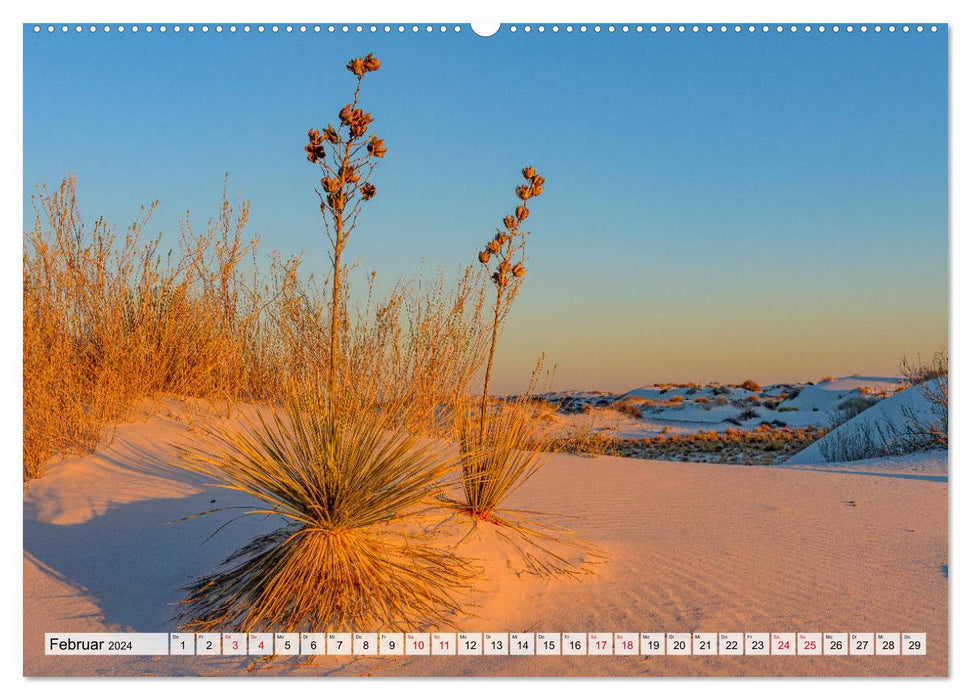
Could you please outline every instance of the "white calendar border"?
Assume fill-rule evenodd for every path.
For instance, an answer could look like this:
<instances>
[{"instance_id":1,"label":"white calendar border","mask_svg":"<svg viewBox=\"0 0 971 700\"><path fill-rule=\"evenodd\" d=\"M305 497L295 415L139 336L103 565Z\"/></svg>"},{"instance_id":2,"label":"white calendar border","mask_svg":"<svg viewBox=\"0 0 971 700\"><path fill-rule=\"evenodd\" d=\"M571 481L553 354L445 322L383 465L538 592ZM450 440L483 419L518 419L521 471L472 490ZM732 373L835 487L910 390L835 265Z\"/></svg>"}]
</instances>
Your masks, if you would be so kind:
<instances>
[{"instance_id":1,"label":"white calendar border","mask_svg":"<svg viewBox=\"0 0 971 700\"><path fill-rule=\"evenodd\" d=\"M737 0L729 6L715 0L696 0L689 4L633 6L626 0L598 0L597 4L574 2L527 3L499 0L473 7L443 0L420 0L409 4L406 16L393 0L375 0L356 6L334 4L327 7L326 21L434 20L464 23L473 20L534 21L537 17L559 22L591 20L698 22L722 18L737 21L857 22L899 18L963 23L954 35L966 37L951 44L950 75L971 75L965 10L946 0L923 0L919 3L885 0L877 5L834 0L818 0L798 6L760 0ZM231 9L210 7L199 1L172 0L163 7L125 3L118 0L90 0L82 5L65 0L50 0L42 4L8 4L4 9L0 54L8 70L2 75L7 107L2 126L12 147L1 170L0 203L4 221L12 222L21 216L23 189L19 180L22 157L22 36L19 24L28 21L211 21L214 16L230 15L241 20L300 21L322 14L319 6L306 1L277 0L269 10L263 2L240 0ZM817 700L823 689L829 697L859 697L868 682L877 682L882 700L913 700L919 681L901 683L834 678L822 686L815 682L783 679L706 679L704 687L712 692L727 688L751 700L762 698L777 700L782 691L788 700ZM0 636L0 664L10 685L35 700L64 700L67 692L63 683L25 680L22 675L22 605L4 605L5 629L15 632ZM969 657L971 638L954 631L971 632L971 601L963 584L950 590L949 647L952 679L945 683L932 681L935 700L969 694L969 671L958 668L955 660ZM417 697L427 692L449 693L464 700L494 700L497 692L517 695L535 691L536 683L528 679L471 685L466 679L419 679L403 682L387 681ZM266 679L256 684L234 679L180 679L176 692L201 696L224 684L231 685L234 700L265 699L267 694L294 687L284 679ZM171 700L173 686L167 683L148 683L140 679L90 679L83 683L103 698ZM611 697L642 697L646 687L635 680L588 681L577 684L565 678L552 680L561 698L589 697L594 688L609 690ZM4 513L13 514L13 530L3 540L4 562L22 561L22 494L9 484L0 497L7 499ZM0 275L0 294L7 299L19 299L19 239L9 235L2 260L11 268ZM20 441L21 397L11 390L4 396L0 427L5 444L15 447ZM949 163L954 183L967 184L971 152L964 137L952 139ZM967 324L951 314L952 354L963 368L971 339ZM968 414L958 411L950 461L957 464L968 453ZM953 274L950 281L952 309L971 307L971 276ZM950 244L952 270L971 268L971 241L953 234ZM950 510L951 533L971 531L971 512L955 504ZM971 227L959 197L951 197L951 231L968 231ZM0 583L8 601L23 601L23 576L7 576ZM967 91L956 90L950 95L951 120L968 117ZM968 538L949 541L950 560L970 561ZM20 347L1 348L5 367L17 369L20 361ZM20 308L12 304L0 307L3 324L19 323ZM968 396L969 383L963 371L953 378L959 397ZM341 688L359 693L362 685L334 678ZM683 679L650 679L673 690Z\"/></svg>"}]
</instances>

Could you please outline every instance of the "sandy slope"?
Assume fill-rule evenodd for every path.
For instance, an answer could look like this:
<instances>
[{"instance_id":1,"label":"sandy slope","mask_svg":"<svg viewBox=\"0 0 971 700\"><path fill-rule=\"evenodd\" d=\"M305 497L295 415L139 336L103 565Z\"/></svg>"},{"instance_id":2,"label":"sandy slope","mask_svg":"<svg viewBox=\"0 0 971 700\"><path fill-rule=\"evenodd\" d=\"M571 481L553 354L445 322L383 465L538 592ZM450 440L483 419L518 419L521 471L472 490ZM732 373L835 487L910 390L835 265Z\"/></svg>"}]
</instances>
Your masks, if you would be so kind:
<instances>
[{"instance_id":1,"label":"sandy slope","mask_svg":"<svg viewBox=\"0 0 971 700\"><path fill-rule=\"evenodd\" d=\"M841 425L791 458L789 463L812 464L822 464L828 461L824 455L826 445L833 445L842 440L854 440L863 431L869 431L880 437L890 437L908 432L911 420L915 420L922 424L931 424L939 420L933 404L927 398L924 386L912 386L868 408ZM887 440L879 440L883 445Z\"/></svg>"},{"instance_id":2,"label":"sandy slope","mask_svg":"<svg viewBox=\"0 0 971 700\"><path fill-rule=\"evenodd\" d=\"M465 554L481 557L490 574L468 602L476 615L455 619L456 629L479 631L927 631L929 654L925 657L650 657L551 657L354 659L321 657L304 664L291 659L255 665L252 672L277 674L480 675L939 675L947 673L947 482L786 468L688 464L562 455L555 457L515 498L516 506L576 516L569 524L609 556L596 574L576 580L546 580L522 573L515 559L488 536L472 535L463 546ZM64 460L24 493L24 670L27 675L243 674L255 658L45 657L41 651L44 631L170 631L181 584L208 569L249 535L270 527L266 521L237 522L208 542L203 541L228 515L182 520L184 516L237 500L166 466L171 442L191 438L179 416L122 427L112 446L88 457ZM895 466L897 477L927 470L920 461Z\"/></svg>"}]
</instances>

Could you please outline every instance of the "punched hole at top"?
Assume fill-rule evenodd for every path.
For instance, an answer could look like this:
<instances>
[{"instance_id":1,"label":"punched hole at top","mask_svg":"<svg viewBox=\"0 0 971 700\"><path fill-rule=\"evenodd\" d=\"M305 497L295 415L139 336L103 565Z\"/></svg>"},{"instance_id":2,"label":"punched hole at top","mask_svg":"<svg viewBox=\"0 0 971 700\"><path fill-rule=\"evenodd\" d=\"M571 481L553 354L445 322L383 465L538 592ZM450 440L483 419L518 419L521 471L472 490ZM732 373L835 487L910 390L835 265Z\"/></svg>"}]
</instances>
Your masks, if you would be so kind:
<instances>
[{"instance_id":1,"label":"punched hole at top","mask_svg":"<svg viewBox=\"0 0 971 700\"><path fill-rule=\"evenodd\" d=\"M500 23L471 23L471 30L477 35L481 37L488 37L497 33L501 27Z\"/></svg>"}]
</instances>

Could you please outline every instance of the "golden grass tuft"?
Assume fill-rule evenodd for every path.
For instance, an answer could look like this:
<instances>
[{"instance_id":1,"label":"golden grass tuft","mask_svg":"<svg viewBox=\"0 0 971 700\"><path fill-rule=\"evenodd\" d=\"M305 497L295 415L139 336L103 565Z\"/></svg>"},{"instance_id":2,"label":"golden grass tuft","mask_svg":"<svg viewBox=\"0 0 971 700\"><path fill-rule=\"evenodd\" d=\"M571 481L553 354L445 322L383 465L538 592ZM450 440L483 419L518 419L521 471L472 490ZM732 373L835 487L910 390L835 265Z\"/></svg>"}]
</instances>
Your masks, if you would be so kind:
<instances>
[{"instance_id":1,"label":"golden grass tuft","mask_svg":"<svg viewBox=\"0 0 971 700\"><path fill-rule=\"evenodd\" d=\"M571 529L550 522L550 514L529 510L510 508L507 503L511 496L541 468L549 456L554 440L544 428L544 423L533 405L529 392L516 399L500 403L490 411L483 426L468 397L455 410L460 449L462 501L446 500L451 507L472 519L473 527L494 527L496 535L516 551L528 572L543 576L578 575L592 572L592 566L603 558L602 554L588 543L577 538Z\"/></svg>"},{"instance_id":2,"label":"golden grass tuft","mask_svg":"<svg viewBox=\"0 0 971 700\"><path fill-rule=\"evenodd\" d=\"M486 431L480 434L481 422L469 402L464 402L455 410L461 456L461 481L465 509L474 517L486 520L495 519L504 502L540 468L545 460L544 451L552 441L543 434L542 424L526 397L509 402L503 402L490 412L485 421Z\"/></svg>"},{"instance_id":3,"label":"golden grass tuft","mask_svg":"<svg viewBox=\"0 0 971 700\"><path fill-rule=\"evenodd\" d=\"M181 467L210 478L216 486L246 494L255 500L245 515L268 515L281 517L282 526L238 550L215 571L191 584L182 612L186 628L196 630L237 629L242 631L281 629L339 630L404 629L430 624L445 625L458 606L454 594L467 585L473 572L468 562L443 547L432 545L423 534L442 490L445 477L457 466L452 452L403 429L394 422L395 407L386 406L380 411L355 399L350 393L339 391L335 405L317 389L293 389L283 410L245 425L242 430L210 429L201 443L184 448Z\"/></svg>"}]
</instances>

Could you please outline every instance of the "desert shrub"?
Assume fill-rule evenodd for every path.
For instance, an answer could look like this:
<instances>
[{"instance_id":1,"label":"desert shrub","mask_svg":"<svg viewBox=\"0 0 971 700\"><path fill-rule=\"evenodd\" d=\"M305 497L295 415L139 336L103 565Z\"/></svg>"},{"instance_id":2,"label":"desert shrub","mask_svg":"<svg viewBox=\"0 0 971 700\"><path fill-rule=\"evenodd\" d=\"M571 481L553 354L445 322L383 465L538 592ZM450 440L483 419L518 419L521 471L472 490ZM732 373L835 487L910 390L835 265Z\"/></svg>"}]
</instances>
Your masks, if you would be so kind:
<instances>
[{"instance_id":1,"label":"desert shrub","mask_svg":"<svg viewBox=\"0 0 971 700\"><path fill-rule=\"evenodd\" d=\"M628 457L682 461L709 461L713 457L720 462L749 463L764 464L777 462L803 449L826 433L826 429L806 428L791 428L783 424L773 425L764 423L753 429L746 430L730 428L721 433L711 430L672 435L667 432L648 438L625 439L615 438L606 443L603 448L607 454Z\"/></svg>"},{"instance_id":2,"label":"desert shrub","mask_svg":"<svg viewBox=\"0 0 971 700\"><path fill-rule=\"evenodd\" d=\"M820 384L834 381L836 377L829 375L822 377L818 382L818 384Z\"/></svg>"},{"instance_id":3,"label":"desert shrub","mask_svg":"<svg viewBox=\"0 0 971 700\"><path fill-rule=\"evenodd\" d=\"M745 398L746 402L755 405L761 405L762 401L760 396L754 394Z\"/></svg>"},{"instance_id":4,"label":"desert shrub","mask_svg":"<svg viewBox=\"0 0 971 700\"><path fill-rule=\"evenodd\" d=\"M482 391L476 406L464 395L457 398L455 414L461 461L461 483L463 500L451 505L471 518L475 528L481 523L495 524L497 535L513 546L520 555L528 571L543 575L576 574L587 571L585 565L572 562L563 548L592 552L588 545L579 542L565 529L545 524L508 509L505 504L509 497L529 479L543 463L542 451L550 444L541 431L541 421L521 400L491 406L489 393L492 367L502 326L524 280L527 242L530 233L524 229L530 213L527 205L543 193L544 179L532 166L522 169L523 181L513 190L520 203L502 221L502 226L477 254L477 259L490 276L495 293ZM536 368L527 396L531 394L543 360ZM608 399L600 398L596 403L609 404Z\"/></svg>"},{"instance_id":5,"label":"desert shrub","mask_svg":"<svg viewBox=\"0 0 971 700\"><path fill-rule=\"evenodd\" d=\"M462 471L461 485L470 516L487 520L498 519L502 504L541 466L543 459L542 453L548 444L540 423L536 420L527 400L520 399L504 403L496 410L491 412L487 420L488 429L483 440L478 432L479 420L471 406L467 405L457 409Z\"/></svg>"},{"instance_id":6,"label":"desert shrub","mask_svg":"<svg viewBox=\"0 0 971 700\"><path fill-rule=\"evenodd\" d=\"M761 392L762 387L753 380L748 379L737 386L743 389L754 392Z\"/></svg>"},{"instance_id":7,"label":"desert shrub","mask_svg":"<svg viewBox=\"0 0 971 700\"><path fill-rule=\"evenodd\" d=\"M182 449L181 467L211 479L216 486L246 494L260 504L246 510L246 516L276 516L280 526L238 550L215 570L190 584L181 616L186 628L199 631L224 630L413 628L425 624L443 624L456 606L455 593L467 584L472 572L468 562L421 536L429 513L456 461L451 452L404 429L392 419L397 407L378 412L347 391L325 396L319 387L294 386L282 409L273 412L269 420L246 421L242 429L209 428L202 439Z\"/></svg>"},{"instance_id":8,"label":"desert shrub","mask_svg":"<svg viewBox=\"0 0 971 700\"><path fill-rule=\"evenodd\" d=\"M642 411L637 401L629 398L625 398L617 401L611 404L611 408L632 418L640 420L643 416Z\"/></svg>"},{"instance_id":9,"label":"desert shrub","mask_svg":"<svg viewBox=\"0 0 971 700\"><path fill-rule=\"evenodd\" d=\"M680 395L675 395L670 398L667 403L673 405L678 405L683 403L684 397Z\"/></svg>"},{"instance_id":10,"label":"desert shrub","mask_svg":"<svg viewBox=\"0 0 971 700\"><path fill-rule=\"evenodd\" d=\"M331 271L323 293L289 295L281 307L283 346L301 358L284 385L283 406L268 420L247 423L242 431L211 429L199 446L184 448L181 466L213 479L220 486L244 493L265 504L248 512L281 517L282 526L242 547L213 572L191 584L182 617L189 629L403 629L443 623L457 607L454 594L472 575L468 562L430 541L428 515L441 507L446 477L481 454L460 450L461 460L438 442L425 439L418 427L439 422L442 404L463 387L477 367L479 304L474 303L476 278L468 271L454 295L440 283L426 296L411 297L398 285L387 299L372 306L373 274L366 303L351 310L347 282L349 269L341 260L362 208L377 194L370 177L388 149L369 129L373 117L358 106L363 77L381 66L371 53L346 64L357 80L352 100L338 112L339 125L309 130L306 157L320 169L319 205L329 246Z\"/></svg>"},{"instance_id":11,"label":"desert shrub","mask_svg":"<svg viewBox=\"0 0 971 700\"><path fill-rule=\"evenodd\" d=\"M741 421L745 421L754 419L760 416L759 412L752 408L747 408L741 412L736 416L736 420Z\"/></svg>"},{"instance_id":12,"label":"desert shrub","mask_svg":"<svg viewBox=\"0 0 971 700\"><path fill-rule=\"evenodd\" d=\"M912 451L924 449L947 448L949 443L949 407L948 400L949 378L949 366L948 349L946 345L937 350L929 362L922 362L919 355L915 363L903 358L900 367L901 373L910 385L919 387L919 391L931 406L931 418L921 417L911 408L905 409L906 435L907 448Z\"/></svg>"},{"instance_id":13,"label":"desert shrub","mask_svg":"<svg viewBox=\"0 0 971 700\"><path fill-rule=\"evenodd\" d=\"M696 397L694 400L695 403L703 405L707 405L711 402L710 401L707 397L700 396L702 397Z\"/></svg>"},{"instance_id":14,"label":"desert shrub","mask_svg":"<svg viewBox=\"0 0 971 700\"><path fill-rule=\"evenodd\" d=\"M556 421L558 417L558 413L556 405L552 403L546 398L532 396L527 398L528 403L535 417L539 420L545 423L552 423Z\"/></svg>"},{"instance_id":15,"label":"desert shrub","mask_svg":"<svg viewBox=\"0 0 971 700\"><path fill-rule=\"evenodd\" d=\"M879 399L862 394L855 394L842 401L832 413L831 420L831 427L835 427L844 423L877 403Z\"/></svg>"},{"instance_id":16,"label":"desert shrub","mask_svg":"<svg viewBox=\"0 0 971 700\"><path fill-rule=\"evenodd\" d=\"M588 564L602 556L593 547L575 537L572 531L539 519L543 514L512 509L506 505L507 500L542 467L551 451L558 447L594 455L598 448L592 432L584 438L577 434L568 440L556 440L547 433L531 409L527 398L503 403L489 414L484 433L472 405L467 403L456 410L460 445L462 501L446 499L451 507L472 518L473 526L494 526L496 535L516 551L528 572L544 576L567 575L572 576L589 572Z\"/></svg>"},{"instance_id":17,"label":"desert shrub","mask_svg":"<svg viewBox=\"0 0 971 700\"><path fill-rule=\"evenodd\" d=\"M723 406L727 405L731 402L725 395L719 395L714 398L714 402L716 405Z\"/></svg>"},{"instance_id":18,"label":"desert shrub","mask_svg":"<svg viewBox=\"0 0 971 700\"><path fill-rule=\"evenodd\" d=\"M608 426L597 425L595 420L589 420L573 425L567 434L554 437L550 439L544 436L541 443L531 445L532 449L546 449L553 452L562 452L592 456L610 454L611 446L617 439L615 431Z\"/></svg>"}]
</instances>

